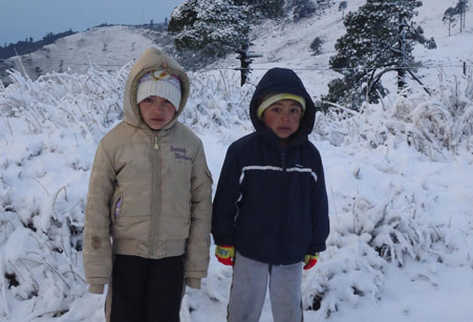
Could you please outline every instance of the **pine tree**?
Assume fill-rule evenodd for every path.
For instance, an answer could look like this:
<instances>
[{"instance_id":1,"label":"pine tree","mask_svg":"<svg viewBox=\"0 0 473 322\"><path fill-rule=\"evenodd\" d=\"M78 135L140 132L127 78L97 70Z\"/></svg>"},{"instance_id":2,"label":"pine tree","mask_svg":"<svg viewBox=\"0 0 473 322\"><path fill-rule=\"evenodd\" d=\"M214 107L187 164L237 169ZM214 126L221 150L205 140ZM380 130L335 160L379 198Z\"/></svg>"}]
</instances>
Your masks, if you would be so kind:
<instances>
[{"instance_id":1,"label":"pine tree","mask_svg":"<svg viewBox=\"0 0 473 322\"><path fill-rule=\"evenodd\" d=\"M456 16L459 16L460 21L459 26L460 30L460 33L464 31L466 23L465 24L466 18L466 12L469 8L468 0L458 0L458 1L455 7L451 7L447 8L442 19L443 23L448 23L449 27L449 36L451 36L451 27L456 21Z\"/></svg>"},{"instance_id":2,"label":"pine tree","mask_svg":"<svg viewBox=\"0 0 473 322\"><path fill-rule=\"evenodd\" d=\"M249 42L249 31L252 24L256 24L265 19L279 19L285 15L285 0L220 0L216 1L208 0L186 0L177 8L173 11L168 26L168 31L174 36L174 44L182 62L193 68L202 67L219 57L240 50L243 45ZM299 0L305 2L310 2L310 0Z\"/></svg>"},{"instance_id":3,"label":"pine tree","mask_svg":"<svg viewBox=\"0 0 473 322\"><path fill-rule=\"evenodd\" d=\"M311 43L310 47L313 56L316 56L321 54L321 52L323 41L318 35Z\"/></svg>"},{"instance_id":4,"label":"pine tree","mask_svg":"<svg viewBox=\"0 0 473 322\"><path fill-rule=\"evenodd\" d=\"M451 30L452 24L453 26L456 21L456 12L455 8L451 7L447 8L442 19L442 20L444 23L448 23L449 33L449 38L451 35Z\"/></svg>"},{"instance_id":5,"label":"pine tree","mask_svg":"<svg viewBox=\"0 0 473 322\"><path fill-rule=\"evenodd\" d=\"M261 18L265 18L276 19L282 17L284 14L284 8L285 0L230 0L235 4L241 6L245 6L249 8L251 13L249 17L252 20Z\"/></svg>"},{"instance_id":6,"label":"pine tree","mask_svg":"<svg viewBox=\"0 0 473 322\"><path fill-rule=\"evenodd\" d=\"M366 4L360 7L358 11L348 13L344 20L346 34L337 40L335 47L338 53L330 58L330 67L344 76L329 82L329 94L321 99L325 101L341 103L357 110L363 101L377 103L381 97L386 95L387 91L382 84L381 79L387 72L397 72L398 91L402 91L406 86L406 74L408 73L415 79L419 81L415 74L417 63L412 54L415 44L419 43L429 48L436 48L435 42L432 37L429 41L424 37L422 28L416 26L412 19L417 15L416 9L422 6L422 2L415 0L367 0ZM325 108L329 107L324 103Z\"/></svg>"},{"instance_id":7,"label":"pine tree","mask_svg":"<svg viewBox=\"0 0 473 322\"><path fill-rule=\"evenodd\" d=\"M460 32L462 32L466 29L465 28L466 22L465 24L466 16L466 12L469 6L468 4L468 0L459 0L455 8L455 9L457 13L460 17Z\"/></svg>"},{"instance_id":8,"label":"pine tree","mask_svg":"<svg viewBox=\"0 0 473 322\"><path fill-rule=\"evenodd\" d=\"M182 52L187 50L194 51L199 51L208 56L215 57L221 57L228 53L240 48L242 43L247 43L249 30L248 13L243 6L233 4L231 0L223 1L191 0L184 3L179 9L174 11L168 26L168 31L175 33L175 44L177 49Z\"/></svg>"},{"instance_id":9,"label":"pine tree","mask_svg":"<svg viewBox=\"0 0 473 322\"><path fill-rule=\"evenodd\" d=\"M293 13L293 18L295 22L297 22L304 18L308 18L314 15L314 14L317 10L317 8L313 2L309 0L298 0L296 1L295 2L295 7Z\"/></svg>"}]
</instances>

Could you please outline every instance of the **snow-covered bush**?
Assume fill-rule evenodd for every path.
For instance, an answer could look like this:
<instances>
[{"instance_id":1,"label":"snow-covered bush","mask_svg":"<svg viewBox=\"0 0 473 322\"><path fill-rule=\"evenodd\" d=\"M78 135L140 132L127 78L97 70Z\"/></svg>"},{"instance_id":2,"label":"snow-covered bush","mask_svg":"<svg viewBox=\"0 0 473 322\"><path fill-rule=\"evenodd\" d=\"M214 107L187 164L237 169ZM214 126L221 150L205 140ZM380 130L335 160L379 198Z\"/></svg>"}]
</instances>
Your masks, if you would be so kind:
<instances>
[{"instance_id":1,"label":"snow-covered bush","mask_svg":"<svg viewBox=\"0 0 473 322\"><path fill-rule=\"evenodd\" d=\"M3 135L2 151L9 151L2 154L0 177L0 248L1 255L0 266L0 287L2 291L2 300L0 306L0 316L19 321L28 321L41 316L59 316L68 311L69 304L84 292L85 284L83 278L81 255L82 246L83 206L86 189L84 183L89 169L88 158L81 159L80 155L85 147L93 147L96 142L84 140L80 135L60 130L43 134L29 135L28 124L23 120L10 120L13 134ZM20 312L27 312L29 316L18 316Z\"/></svg>"},{"instance_id":2,"label":"snow-covered bush","mask_svg":"<svg viewBox=\"0 0 473 322\"><path fill-rule=\"evenodd\" d=\"M473 77L446 79L444 74L439 74L439 85L430 96L424 93L412 95L409 99L401 95L388 97L382 104L365 104L360 111L353 111L340 106L335 106L325 114L319 113L315 128L315 136L329 139L331 143L337 146L342 145L361 144L375 149L382 145L397 148L403 144L407 144L428 157L432 160L441 160L447 158L449 153L455 153L463 149L473 153Z\"/></svg>"},{"instance_id":3,"label":"snow-covered bush","mask_svg":"<svg viewBox=\"0 0 473 322\"><path fill-rule=\"evenodd\" d=\"M304 307L309 310L320 310L327 319L345 305L356 306L363 300L373 303L383 298L383 285L386 266L393 264L397 267L403 267L407 260L426 262L434 262L442 259L433 249L437 243L445 241L447 226L431 223L431 210L425 205L430 202L430 193L418 188L417 183L406 178L399 181L398 175L404 170L396 168L395 155L398 151L386 151L386 161L373 160L373 156L366 155L362 165L356 166L350 175L340 169L335 169L334 173L345 173L337 180L340 184L331 196L331 233L327 242L327 251L322 254L321 259L322 264L318 269L316 274L305 274L303 283Z\"/></svg>"},{"instance_id":4,"label":"snow-covered bush","mask_svg":"<svg viewBox=\"0 0 473 322\"><path fill-rule=\"evenodd\" d=\"M123 92L123 84L126 79L129 66L124 67L113 74L108 73L92 66L86 74L51 73L41 76L36 81L23 77L21 73L15 71L11 71L11 77L14 83L3 91L0 103L0 115L6 117L25 120L31 133L43 133L55 129L66 129L88 136L96 137L103 135L106 131L121 115L121 104Z\"/></svg>"},{"instance_id":5,"label":"snow-covered bush","mask_svg":"<svg viewBox=\"0 0 473 322\"><path fill-rule=\"evenodd\" d=\"M189 100L189 106L185 109L181 118L183 122L194 128L198 128L211 129L216 132L236 126L250 126L248 110L249 103L254 88L250 85L242 87L234 86L240 82L240 76L239 72L231 71L213 71L207 73L197 72L190 75L192 81L191 92Z\"/></svg>"},{"instance_id":6,"label":"snow-covered bush","mask_svg":"<svg viewBox=\"0 0 473 322\"><path fill-rule=\"evenodd\" d=\"M2 156L0 169L0 218L2 228L0 234L0 249L2 254L0 265L2 297L0 315L11 320L28 321L41 317L59 317L68 311L71 303L85 292L81 255L84 208L88 174L97 142L103 135L121 116L121 102L127 66L112 75L91 66L89 73L82 75L61 73L47 74L34 81L15 71L11 72L12 85L0 89L0 119L7 130L0 133Z\"/></svg>"}]
</instances>

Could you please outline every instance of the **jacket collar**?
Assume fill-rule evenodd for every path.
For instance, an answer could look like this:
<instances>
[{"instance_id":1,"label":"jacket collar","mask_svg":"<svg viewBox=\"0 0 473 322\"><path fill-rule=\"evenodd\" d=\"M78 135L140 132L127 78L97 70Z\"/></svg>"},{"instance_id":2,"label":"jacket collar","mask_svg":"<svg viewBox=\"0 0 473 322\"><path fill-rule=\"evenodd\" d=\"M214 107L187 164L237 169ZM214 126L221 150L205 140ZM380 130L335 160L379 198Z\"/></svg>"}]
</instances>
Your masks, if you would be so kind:
<instances>
[{"instance_id":1,"label":"jacket collar","mask_svg":"<svg viewBox=\"0 0 473 322\"><path fill-rule=\"evenodd\" d=\"M282 144L280 138L269 128L265 127L255 132L268 144L277 150L281 152L290 150L295 147L299 146L308 141L307 136L297 136L289 138L286 144ZM293 136L297 134L296 132Z\"/></svg>"}]
</instances>

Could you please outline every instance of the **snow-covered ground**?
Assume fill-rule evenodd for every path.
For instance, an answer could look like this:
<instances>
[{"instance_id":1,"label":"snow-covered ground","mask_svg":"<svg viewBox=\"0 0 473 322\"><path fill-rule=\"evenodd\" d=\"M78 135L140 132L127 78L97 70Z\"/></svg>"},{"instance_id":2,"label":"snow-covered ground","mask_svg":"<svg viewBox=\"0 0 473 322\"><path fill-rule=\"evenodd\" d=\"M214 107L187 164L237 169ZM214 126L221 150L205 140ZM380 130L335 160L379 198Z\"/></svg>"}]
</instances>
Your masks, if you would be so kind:
<instances>
[{"instance_id":1,"label":"snow-covered ground","mask_svg":"<svg viewBox=\"0 0 473 322\"><path fill-rule=\"evenodd\" d=\"M454 4L438 0L425 1L418 18L427 36L435 36L439 49L431 51L418 49L417 55L422 61L450 67L419 70L434 93L431 98L415 86L409 100L391 94L379 106L366 106L364 114L348 117L344 114L319 114L311 140L320 149L325 167L330 207L331 231L327 246L316 268L303 274L305 321L343 321L472 322L473 252L473 75L462 76L458 60L470 62L473 55L473 31L468 22L473 21L472 10L467 13L467 29L463 34L455 33L448 38L448 28L440 22L443 11ZM13 84L6 88L0 87L0 266L0 321L103 321L103 296L87 294L81 259L81 233L89 173L97 142L120 118L123 87L129 65L110 73L92 68L85 74L49 74L33 82L14 73ZM255 51L264 55L256 60L249 84L240 89L238 73L227 69L191 73L192 87L191 99L181 119L203 139L210 168L216 183L227 146L236 139L253 130L247 115L248 103L255 84L268 67L281 66L296 68L313 97L326 93L328 82L337 75L326 68L335 40L344 32L340 14L334 6L326 17L282 27L269 22L255 32ZM232 271L212 258L202 290L187 290L182 309L182 322L224 322ZM307 49L318 34L326 39L321 56L311 56ZM261 322L272 322L270 304L266 302ZM212 66L235 66L236 60L230 57ZM349 1L349 9L354 9L364 1Z\"/></svg>"}]
</instances>

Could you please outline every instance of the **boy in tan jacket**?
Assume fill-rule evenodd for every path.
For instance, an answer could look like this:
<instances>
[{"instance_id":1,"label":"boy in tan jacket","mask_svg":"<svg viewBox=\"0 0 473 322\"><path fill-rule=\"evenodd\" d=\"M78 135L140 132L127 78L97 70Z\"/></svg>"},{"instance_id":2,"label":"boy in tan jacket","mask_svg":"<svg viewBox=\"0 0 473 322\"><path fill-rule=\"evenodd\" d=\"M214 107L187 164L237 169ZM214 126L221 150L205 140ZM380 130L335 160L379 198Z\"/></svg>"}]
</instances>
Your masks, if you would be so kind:
<instances>
[{"instance_id":1,"label":"boy in tan jacket","mask_svg":"<svg viewBox=\"0 0 473 322\"><path fill-rule=\"evenodd\" d=\"M101 141L98 146L90 179L86 210L84 237L84 266L90 293L103 293L104 285L108 284L106 307L107 321L152 321L179 322L179 310L185 284L194 288L200 288L201 279L206 276L209 259L209 237L211 217L211 192L212 178L208 169L201 140L188 128L177 120L185 105L189 94L189 78L178 63L155 48L147 49L133 67L127 80L124 98L124 120L109 132Z\"/></svg>"}]
</instances>

